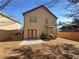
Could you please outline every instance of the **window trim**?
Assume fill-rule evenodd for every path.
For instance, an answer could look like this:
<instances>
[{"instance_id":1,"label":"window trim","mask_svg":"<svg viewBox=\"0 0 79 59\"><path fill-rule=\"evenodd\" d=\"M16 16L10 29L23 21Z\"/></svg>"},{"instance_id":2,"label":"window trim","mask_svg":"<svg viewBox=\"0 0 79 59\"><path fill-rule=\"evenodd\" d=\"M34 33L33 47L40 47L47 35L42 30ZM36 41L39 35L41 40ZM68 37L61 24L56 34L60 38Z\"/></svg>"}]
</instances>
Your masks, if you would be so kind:
<instances>
[{"instance_id":1,"label":"window trim","mask_svg":"<svg viewBox=\"0 0 79 59\"><path fill-rule=\"evenodd\" d=\"M29 19L30 22L33 23L37 23L37 17L35 16L30 16Z\"/></svg>"},{"instance_id":2,"label":"window trim","mask_svg":"<svg viewBox=\"0 0 79 59\"><path fill-rule=\"evenodd\" d=\"M46 25L50 22L48 22L48 18L45 19L45 23Z\"/></svg>"}]
</instances>

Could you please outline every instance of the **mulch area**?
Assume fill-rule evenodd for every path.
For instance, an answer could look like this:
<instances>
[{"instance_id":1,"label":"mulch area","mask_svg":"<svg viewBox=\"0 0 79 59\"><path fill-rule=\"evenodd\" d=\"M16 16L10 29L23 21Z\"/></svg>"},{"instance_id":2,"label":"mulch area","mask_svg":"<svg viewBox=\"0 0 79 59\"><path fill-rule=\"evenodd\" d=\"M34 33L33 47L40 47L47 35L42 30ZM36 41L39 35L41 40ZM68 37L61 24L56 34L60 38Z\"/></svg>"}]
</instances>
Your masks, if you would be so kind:
<instances>
[{"instance_id":1,"label":"mulch area","mask_svg":"<svg viewBox=\"0 0 79 59\"><path fill-rule=\"evenodd\" d=\"M49 48L42 47L44 48L38 49L32 49L34 48L24 46L16 48L10 49L10 52L7 53L9 54L5 56L5 59L79 59L79 48L74 47L74 45L70 44L63 44L61 45L45 45Z\"/></svg>"}]
</instances>

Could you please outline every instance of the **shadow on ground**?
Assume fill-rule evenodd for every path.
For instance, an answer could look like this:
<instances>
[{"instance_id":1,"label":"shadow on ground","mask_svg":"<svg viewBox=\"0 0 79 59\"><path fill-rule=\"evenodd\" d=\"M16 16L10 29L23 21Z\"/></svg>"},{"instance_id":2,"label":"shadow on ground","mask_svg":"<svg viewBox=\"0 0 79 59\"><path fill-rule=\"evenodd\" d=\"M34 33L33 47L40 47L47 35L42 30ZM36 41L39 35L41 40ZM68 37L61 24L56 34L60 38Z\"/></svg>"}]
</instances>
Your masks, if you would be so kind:
<instances>
[{"instance_id":1,"label":"shadow on ground","mask_svg":"<svg viewBox=\"0 0 79 59\"><path fill-rule=\"evenodd\" d=\"M25 47L25 46L18 48L13 49L11 50L11 54L7 54L9 55L4 59L79 59L79 48L74 47L74 45L68 44L64 44L60 45L48 45L48 49L38 49L34 50L30 47Z\"/></svg>"}]
</instances>

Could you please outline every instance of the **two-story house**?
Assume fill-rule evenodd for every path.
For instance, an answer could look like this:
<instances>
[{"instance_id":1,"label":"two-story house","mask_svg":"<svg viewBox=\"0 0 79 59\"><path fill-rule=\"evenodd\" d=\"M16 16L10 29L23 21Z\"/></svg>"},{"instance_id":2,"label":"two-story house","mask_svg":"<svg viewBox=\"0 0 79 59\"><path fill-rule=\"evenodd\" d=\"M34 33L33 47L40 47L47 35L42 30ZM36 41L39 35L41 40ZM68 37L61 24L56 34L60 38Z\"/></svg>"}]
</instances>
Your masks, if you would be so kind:
<instances>
[{"instance_id":1,"label":"two-story house","mask_svg":"<svg viewBox=\"0 0 79 59\"><path fill-rule=\"evenodd\" d=\"M56 24L57 20L57 17L46 8L46 7L42 5L38 7L28 11L24 13L23 12L24 20L24 39L27 39L32 38L30 39L35 38L40 38L40 35L43 33L50 34L54 35L57 34L57 22Z\"/></svg>"}]
</instances>

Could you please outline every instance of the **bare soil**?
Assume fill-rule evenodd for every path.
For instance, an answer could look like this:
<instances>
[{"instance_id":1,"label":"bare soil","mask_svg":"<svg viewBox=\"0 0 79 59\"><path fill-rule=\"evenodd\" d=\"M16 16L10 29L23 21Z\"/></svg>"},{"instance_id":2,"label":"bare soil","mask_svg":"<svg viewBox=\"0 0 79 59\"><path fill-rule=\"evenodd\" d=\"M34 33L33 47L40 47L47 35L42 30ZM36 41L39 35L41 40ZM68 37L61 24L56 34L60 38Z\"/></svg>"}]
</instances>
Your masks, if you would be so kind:
<instances>
[{"instance_id":1,"label":"bare soil","mask_svg":"<svg viewBox=\"0 0 79 59\"><path fill-rule=\"evenodd\" d=\"M53 48L52 47L54 47L55 45L59 45L58 48L61 47L62 45L64 46L63 44L71 44L71 45L74 45L74 47L79 48L79 42L75 42L75 41L67 40L68 39L58 38L54 40L53 39L49 41L45 41L45 43L42 44L37 44L37 45L25 45L25 46L21 46L19 45L21 41L14 41L14 42L0 42L0 59L5 59L7 57L11 56L12 54L13 56L21 55L16 53L17 51L14 52L13 50L17 50L17 49L20 49L26 47L26 49L25 50L27 50L28 48L31 48L32 50L30 53L32 53L33 50L33 53L35 53L35 52L38 53L40 51L43 53L43 55L47 56L46 55L52 56L53 59L53 56L48 54L51 54L52 51L53 51ZM61 58L65 58L63 56ZM24 56L21 56L21 57L24 57ZM51 49L52 48L52 50ZM52 47L51 47L52 46ZM69 48L69 47L68 47ZM55 50L54 50L55 51ZM62 52L63 53L63 52ZM40 54L40 53L39 53ZM61 54L60 54L61 55ZM70 55L69 55L70 56ZM42 58L42 57L41 58ZM10 59L11 59L11 58Z\"/></svg>"}]
</instances>

